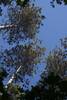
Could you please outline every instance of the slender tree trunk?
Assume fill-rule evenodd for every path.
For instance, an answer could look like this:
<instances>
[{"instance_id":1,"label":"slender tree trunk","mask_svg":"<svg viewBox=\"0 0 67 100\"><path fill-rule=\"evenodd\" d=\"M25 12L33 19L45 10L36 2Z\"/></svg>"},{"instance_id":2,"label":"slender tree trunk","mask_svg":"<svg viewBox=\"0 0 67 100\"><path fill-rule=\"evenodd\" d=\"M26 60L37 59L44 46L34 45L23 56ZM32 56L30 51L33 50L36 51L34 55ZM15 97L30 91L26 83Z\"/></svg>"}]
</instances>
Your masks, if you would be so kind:
<instances>
[{"instance_id":1,"label":"slender tree trunk","mask_svg":"<svg viewBox=\"0 0 67 100\"><path fill-rule=\"evenodd\" d=\"M16 74L17 76L17 74L21 69L21 65L12 76L7 83L6 89L8 85L12 83L15 77Z\"/></svg>"},{"instance_id":2,"label":"slender tree trunk","mask_svg":"<svg viewBox=\"0 0 67 100\"><path fill-rule=\"evenodd\" d=\"M0 25L0 30L6 29L10 28L8 29L13 28L14 28L18 25L11 24L7 24L9 25ZM14 79L16 74L20 71L21 67L21 65L17 70L12 76L7 83L7 85L11 84L12 83ZM6 87L7 87L7 86L6 85Z\"/></svg>"},{"instance_id":3,"label":"slender tree trunk","mask_svg":"<svg viewBox=\"0 0 67 100\"><path fill-rule=\"evenodd\" d=\"M0 30L4 29L13 28L14 28L18 25L11 24L7 24L9 25L0 25Z\"/></svg>"}]
</instances>

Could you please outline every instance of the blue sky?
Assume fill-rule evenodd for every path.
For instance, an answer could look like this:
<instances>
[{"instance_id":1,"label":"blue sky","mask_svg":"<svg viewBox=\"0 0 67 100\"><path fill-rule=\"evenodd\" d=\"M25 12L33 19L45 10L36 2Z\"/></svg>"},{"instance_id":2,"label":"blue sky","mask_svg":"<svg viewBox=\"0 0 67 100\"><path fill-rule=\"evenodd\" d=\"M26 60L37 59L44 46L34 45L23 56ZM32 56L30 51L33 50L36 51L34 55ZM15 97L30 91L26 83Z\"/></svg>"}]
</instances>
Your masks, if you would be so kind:
<instances>
[{"instance_id":1,"label":"blue sky","mask_svg":"<svg viewBox=\"0 0 67 100\"><path fill-rule=\"evenodd\" d=\"M44 21L44 25L45 26L41 27L39 37L42 41L44 45L47 49L49 51L55 47L55 46L59 44L60 40L59 42L59 39L64 37L67 36L67 20L66 22L67 14L67 6L62 5L60 6L61 5L56 5L55 9L54 7L53 9L50 5L50 1L52 0L37 0L36 4L40 6L42 9L42 11L46 17L46 19Z\"/></svg>"},{"instance_id":2,"label":"blue sky","mask_svg":"<svg viewBox=\"0 0 67 100\"><path fill-rule=\"evenodd\" d=\"M47 51L49 51L53 49L59 42L59 39L64 37L67 36L67 20L66 22L67 14L67 6L62 5L60 6L61 5L56 5L55 9L54 7L53 9L50 5L50 1L52 0L36 0L36 5L40 6L42 8L42 12L46 17L46 18L43 23L44 23L44 27L43 25L40 29L40 34L39 35L40 41L41 39L43 44L47 49ZM1 37L0 38L0 46L4 47L4 48L8 46L5 41L3 41ZM5 21L4 17L0 18L0 23L4 23ZM7 16L4 12L4 16L6 17L6 21L7 19L8 21ZM6 7L2 10L4 10L5 13L6 11ZM5 42L5 46L4 43L2 42Z\"/></svg>"},{"instance_id":3,"label":"blue sky","mask_svg":"<svg viewBox=\"0 0 67 100\"><path fill-rule=\"evenodd\" d=\"M60 42L60 38L62 38L66 36L67 36L67 20L66 22L67 14L67 6L62 5L60 6L61 5L56 5L55 9L54 7L53 9L50 5L50 0L37 0L36 5L38 5L42 8L42 12L46 17L46 19L44 21L44 27L43 25L40 29L40 32L39 37L41 41L42 39L43 46L47 48L46 51L47 49L47 53L48 52L54 48L55 48L57 44L59 47ZM40 72L42 69L41 68L43 67L40 67L37 73L34 78L31 78L31 84L33 84L33 85L37 83L40 78Z\"/></svg>"}]
</instances>

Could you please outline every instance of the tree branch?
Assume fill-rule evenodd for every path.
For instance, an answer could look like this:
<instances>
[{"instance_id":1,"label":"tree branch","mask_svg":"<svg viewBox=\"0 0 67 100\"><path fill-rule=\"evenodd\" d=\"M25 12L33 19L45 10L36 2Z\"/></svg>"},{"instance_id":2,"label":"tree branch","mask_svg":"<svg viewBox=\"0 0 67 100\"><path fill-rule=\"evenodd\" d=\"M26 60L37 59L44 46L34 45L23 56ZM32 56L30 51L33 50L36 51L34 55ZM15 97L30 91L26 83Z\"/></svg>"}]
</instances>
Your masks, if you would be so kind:
<instances>
[{"instance_id":1,"label":"tree branch","mask_svg":"<svg viewBox=\"0 0 67 100\"><path fill-rule=\"evenodd\" d=\"M7 24L9 25L0 25L0 30L10 28L14 28L18 25L10 24L11 25Z\"/></svg>"},{"instance_id":2,"label":"tree branch","mask_svg":"<svg viewBox=\"0 0 67 100\"><path fill-rule=\"evenodd\" d=\"M12 83L14 79L16 74L20 71L21 67L21 65L17 70L12 76L7 83L6 87L6 89L8 85Z\"/></svg>"}]
</instances>

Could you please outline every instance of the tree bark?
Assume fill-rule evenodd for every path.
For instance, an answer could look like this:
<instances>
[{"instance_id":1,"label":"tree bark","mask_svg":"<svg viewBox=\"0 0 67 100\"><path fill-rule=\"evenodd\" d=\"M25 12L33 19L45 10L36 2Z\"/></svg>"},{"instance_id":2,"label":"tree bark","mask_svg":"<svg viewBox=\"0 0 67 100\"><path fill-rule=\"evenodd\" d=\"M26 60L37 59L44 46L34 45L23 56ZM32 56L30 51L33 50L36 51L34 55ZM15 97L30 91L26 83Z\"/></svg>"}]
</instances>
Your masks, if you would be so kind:
<instances>
[{"instance_id":1,"label":"tree bark","mask_svg":"<svg viewBox=\"0 0 67 100\"><path fill-rule=\"evenodd\" d=\"M11 28L14 28L18 25L11 24L7 24L9 25L0 25L0 30Z\"/></svg>"},{"instance_id":2,"label":"tree bark","mask_svg":"<svg viewBox=\"0 0 67 100\"><path fill-rule=\"evenodd\" d=\"M17 74L21 69L21 65L12 76L7 83L6 87L6 89L8 85L12 83L15 77L16 74L17 76Z\"/></svg>"}]
</instances>

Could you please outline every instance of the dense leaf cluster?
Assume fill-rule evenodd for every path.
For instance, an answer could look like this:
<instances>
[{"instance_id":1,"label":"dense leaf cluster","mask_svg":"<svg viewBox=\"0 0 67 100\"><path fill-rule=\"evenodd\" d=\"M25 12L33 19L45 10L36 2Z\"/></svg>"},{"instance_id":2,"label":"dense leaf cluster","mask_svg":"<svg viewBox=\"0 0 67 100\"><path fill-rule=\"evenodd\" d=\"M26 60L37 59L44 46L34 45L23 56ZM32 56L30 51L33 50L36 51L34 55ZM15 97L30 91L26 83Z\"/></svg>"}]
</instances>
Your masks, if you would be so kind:
<instances>
[{"instance_id":1,"label":"dense leaf cluster","mask_svg":"<svg viewBox=\"0 0 67 100\"><path fill-rule=\"evenodd\" d=\"M47 64L46 69L47 67L48 72L54 72L55 74L59 74L61 76L65 75L65 74L67 70L67 66L66 68L67 62L67 38L65 37L63 41L61 38L61 49L60 47L58 48L54 48L56 49L51 52L50 53L47 60Z\"/></svg>"},{"instance_id":2,"label":"dense leaf cluster","mask_svg":"<svg viewBox=\"0 0 67 100\"><path fill-rule=\"evenodd\" d=\"M45 17L41 15L41 9L38 7L36 7L32 5L26 5L24 8L20 7L22 8L14 7L16 8L11 7L9 8L9 12L8 16L9 14L9 19L10 23L16 25L16 28L14 28L10 29L9 33L8 34L9 38L8 36L8 41L11 42L15 42L21 40L25 40L26 38L26 41L29 37L29 39L33 39L36 35L36 34L39 30L41 23L42 25L42 19Z\"/></svg>"},{"instance_id":3,"label":"dense leaf cluster","mask_svg":"<svg viewBox=\"0 0 67 100\"><path fill-rule=\"evenodd\" d=\"M24 6L28 4L30 0L16 0L18 6L19 5L23 7L26 7Z\"/></svg>"},{"instance_id":4,"label":"dense leaf cluster","mask_svg":"<svg viewBox=\"0 0 67 100\"><path fill-rule=\"evenodd\" d=\"M42 58L43 54L44 56L44 51L45 49L40 47L40 46L34 44L31 44L27 45L23 45L25 46L21 45L17 45L17 46L12 48L9 50L5 50L4 53L1 53L1 57L0 60L2 57L2 62L1 60L2 64L6 65L6 67L10 67L11 66L16 68L16 69L20 66L22 66L22 68L20 72L23 74L21 75L30 74L31 74L32 70L33 72L33 67L34 69L36 65L41 62Z\"/></svg>"}]
</instances>

